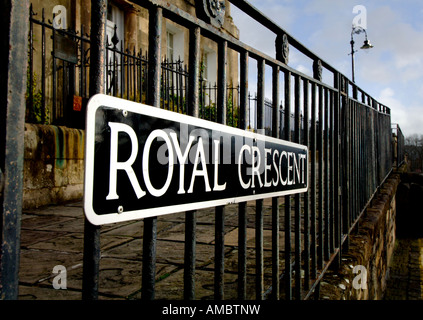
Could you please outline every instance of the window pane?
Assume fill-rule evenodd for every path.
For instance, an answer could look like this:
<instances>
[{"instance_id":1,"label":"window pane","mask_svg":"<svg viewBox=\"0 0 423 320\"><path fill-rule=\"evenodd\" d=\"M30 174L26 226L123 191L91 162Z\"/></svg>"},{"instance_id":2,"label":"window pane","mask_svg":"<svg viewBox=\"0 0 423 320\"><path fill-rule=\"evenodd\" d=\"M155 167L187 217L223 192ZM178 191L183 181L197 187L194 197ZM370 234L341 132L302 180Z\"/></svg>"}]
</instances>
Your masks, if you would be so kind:
<instances>
[{"instance_id":1,"label":"window pane","mask_svg":"<svg viewBox=\"0 0 423 320\"><path fill-rule=\"evenodd\" d=\"M173 47L174 49L173 34L168 32L167 32L167 57L169 61L173 61Z\"/></svg>"}]
</instances>

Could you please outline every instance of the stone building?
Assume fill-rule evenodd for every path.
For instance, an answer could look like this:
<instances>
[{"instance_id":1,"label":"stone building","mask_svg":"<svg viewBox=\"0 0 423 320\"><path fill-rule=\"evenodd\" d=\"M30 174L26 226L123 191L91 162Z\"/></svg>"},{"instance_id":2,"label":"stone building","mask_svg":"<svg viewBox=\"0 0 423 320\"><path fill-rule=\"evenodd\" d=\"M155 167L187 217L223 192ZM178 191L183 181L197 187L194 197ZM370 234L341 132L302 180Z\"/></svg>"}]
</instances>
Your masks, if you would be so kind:
<instances>
[{"instance_id":1,"label":"stone building","mask_svg":"<svg viewBox=\"0 0 423 320\"><path fill-rule=\"evenodd\" d=\"M89 62L89 45L77 38L73 39L75 50L75 61L76 75L64 75L60 73L61 68L68 70L67 66L61 65L61 60L56 61L56 80L52 79L54 71L52 53L54 49L57 54L63 49L65 55L70 55L68 45L71 41L61 42L57 40L53 50L52 36L52 28L48 29L43 37L41 24L36 22L33 26L33 72L36 76L36 88L40 87L42 72L46 88L43 94L47 101L46 106L51 116L55 103L52 91L56 91L56 97L68 95L87 97L88 79L82 79L77 75L82 72L81 53L77 50L85 50L85 59ZM145 57L148 50L148 11L132 2L124 0L110 0L108 4L106 31L109 47L113 49L113 41L117 39L116 47L118 51L127 52L135 56L139 55ZM55 30L65 29L75 31L76 36L89 37L91 20L91 0L60 0L50 1L34 0L32 3L33 19L41 20L41 12L46 21L50 21ZM170 64L177 62L184 70L188 63L188 48L189 30L165 18L162 28L162 56L163 62ZM217 44L209 39L202 37L201 42L201 69L205 84L209 87L214 86L217 81ZM228 86L238 86L238 55L232 51L228 49L227 70L227 78ZM239 39L239 32L230 15L230 3L225 0L225 16L220 30L234 37ZM172 0L168 2L196 17L196 4L194 0ZM43 67L41 55L41 41L45 41L45 66ZM117 79L121 94L129 88L122 89L122 80L120 75ZM62 83L66 77L74 89L67 88L68 83ZM56 121L56 124L62 124L73 127L66 121ZM113 56L110 50L107 63L111 64ZM112 81L111 72L109 69L108 74L109 88ZM85 63L85 78L88 73L88 67ZM85 90L80 89L80 83L84 82ZM136 95L135 90L131 90L131 96ZM56 37L59 37L59 32L55 32ZM120 65L118 72L122 71ZM118 59L122 58L118 53Z\"/></svg>"},{"instance_id":2,"label":"stone building","mask_svg":"<svg viewBox=\"0 0 423 320\"><path fill-rule=\"evenodd\" d=\"M27 111L25 138L24 191L24 207L33 207L81 198L83 193L85 122L85 106L89 97L89 42L91 11L91 0L57 0L51 1L33 0L30 15L30 45L28 75ZM106 94L113 95L143 103L141 79L146 74L148 43L148 10L129 1L123 0L109 0L106 29L109 46L106 55ZM185 68L188 64L188 49L189 29L163 18L162 33L162 58L164 64L172 65L176 62ZM201 57L202 74L204 85L211 88L217 80L217 42L201 37ZM228 86L238 86L238 55L229 49L227 60L227 78ZM221 31L239 39L239 32L230 15L230 3L225 0L225 15ZM168 0L172 4L196 17L196 2L192 0ZM175 73L187 78L188 69L172 72L172 76L167 78L166 91L177 83L181 89L185 89L185 81L178 82ZM163 103L168 103L171 99L168 91L168 96L162 97ZM162 107L180 112L169 104ZM209 105L214 104L213 97L209 94ZM133 74L135 80L125 83ZM185 93L178 97L183 102ZM135 72L139 72L139 78L135 78Z\"/></svg>"}]
</instances>

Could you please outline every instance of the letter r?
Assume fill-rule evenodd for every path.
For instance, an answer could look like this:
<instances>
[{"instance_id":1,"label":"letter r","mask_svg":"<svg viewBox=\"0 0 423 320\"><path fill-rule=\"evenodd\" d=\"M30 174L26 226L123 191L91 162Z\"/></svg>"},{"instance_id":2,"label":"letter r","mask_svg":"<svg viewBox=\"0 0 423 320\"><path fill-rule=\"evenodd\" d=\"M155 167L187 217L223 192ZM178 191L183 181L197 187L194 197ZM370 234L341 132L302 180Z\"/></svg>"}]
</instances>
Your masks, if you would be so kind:
<instances>
[{"instance_id":1,"label":"letter r","mask_svg":"<svg viewBox=\"0 0 423 320\"><path fill-rule=\"evenodd\" d=\"M141 189L132 166L136 159L138 152L138 140L135 132L128 124L109 122L108 124L111 129L110 159L109 193L105 200L114 200L119 198L116 190L117 188L117 170L125 170L138 199L144 196L147 193ZM131 143L131 154L128 160L121 162L118 161L118 140L119 132L124 132L130 137Z\"/></svg>"}]
</instances>

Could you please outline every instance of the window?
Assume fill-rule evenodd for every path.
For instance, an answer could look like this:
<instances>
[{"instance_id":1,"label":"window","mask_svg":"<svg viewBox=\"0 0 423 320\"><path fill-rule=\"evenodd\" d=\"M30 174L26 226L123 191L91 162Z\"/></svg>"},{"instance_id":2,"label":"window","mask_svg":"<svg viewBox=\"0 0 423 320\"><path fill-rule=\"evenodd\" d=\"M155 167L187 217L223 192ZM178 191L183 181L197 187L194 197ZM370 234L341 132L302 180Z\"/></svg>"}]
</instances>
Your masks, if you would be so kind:
<instances>
[{"instance_id":1,"label":"window","mask_svg":"<svg viewBox=\"0 0 423 320\"><path fill-rule=\"evenodd\" d=\"M166 59L170 62L175 62L179 60L184 61L184 44L185 46L184 37L184 31L179 26L172 24L168 22L166 25L166 42L167 46L166 51Z\"/></svg>"},{"instance_id":2,"label":"window","mask_svg":"<svg viewBox=\"0 0 423 320\"><path fill-rule=\"evenodd\" d=\"M202 74L203 80L206 80L207 82L208 76L208 54L204 54L203 57L202 70Z\"/></svg>"},{"instance_id":3,"label":"window","mask_svg":"<svg viewBox=\"0 0 423 320\"><path fill-rule=\"evenodd\" d=\"M182 85L179 70L183 68L184 62L184 32L182 28L167 21L166 26L166 54L165 58L167 63L165 77L166 86L169 88L180 88Z\"/></svg>"},{"instance_id":4,"label":"window","mask_svg":"<svg viewBox=\"0 0 423 320\"><path fill-rule=\"evenodd\" d=\"M174 60L174 34L170 32L167 32L167 55L166 57L169 62L173 62Z\"/></svg>"},{"instance_id":5,"label":"window","mask_svg":"<svg viewBox=\"0 0 423 320\"><path fill-rule=\"evenodd\" d=\"M118 48L120 49L120 44L122 43L123 45L124 37L124 11L115 6L109 3L108 7L107 18L106 29L106 33L108 40L109 44L112 44L111 40L113 36L115 31L114 30L116 25L116 31L119 42Z\"/></svg>"},{"instance_id":6,"label":"window","mask_svg":"<svg viewBox=\"0 0 423 320\"><path fill-rule=\"evenodd\" d=\"M217 57L216 52L211 49L207 47L203 47L203 51L201 67L201 75L203 80L202 85L202 90L204 90L204 97L205 101L204 102L207 107L217 102Z\"/></svg>"},{"instance_id":7,"label":"window","mask_svg":"<svg viewBox=\"0 0 423 320\"><path fill-rule=\"evenodd\" d=\"M217 80L217 57L216 52L213 51L205 48L204 50L203 59L203 76L204 80L207 80L207 86L211 86L212 87L216 84Z\"/></svg>"}]
</instances>

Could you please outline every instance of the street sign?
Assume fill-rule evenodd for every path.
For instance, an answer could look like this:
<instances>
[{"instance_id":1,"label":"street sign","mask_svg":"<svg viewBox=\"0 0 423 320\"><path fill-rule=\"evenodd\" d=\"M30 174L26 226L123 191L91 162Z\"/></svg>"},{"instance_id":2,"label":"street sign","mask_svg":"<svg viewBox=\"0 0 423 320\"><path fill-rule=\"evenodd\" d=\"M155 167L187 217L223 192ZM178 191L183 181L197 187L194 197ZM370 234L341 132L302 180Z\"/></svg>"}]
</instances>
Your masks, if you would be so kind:
<instances>
[{"instance_id":1,"label":"street sign","mask_svg":"<svg viewBox=\"0 0 423 320\"><path fill-rule=\"evenodd\" d=\"M87 107L84 208L87 219L93 224L98 225L162 215L173 213L303 192L307 191L308 181L308 150L306 146L231 127L173 112L105 95L99 94L91 98Z\"/></svg>"}]
</instances>

